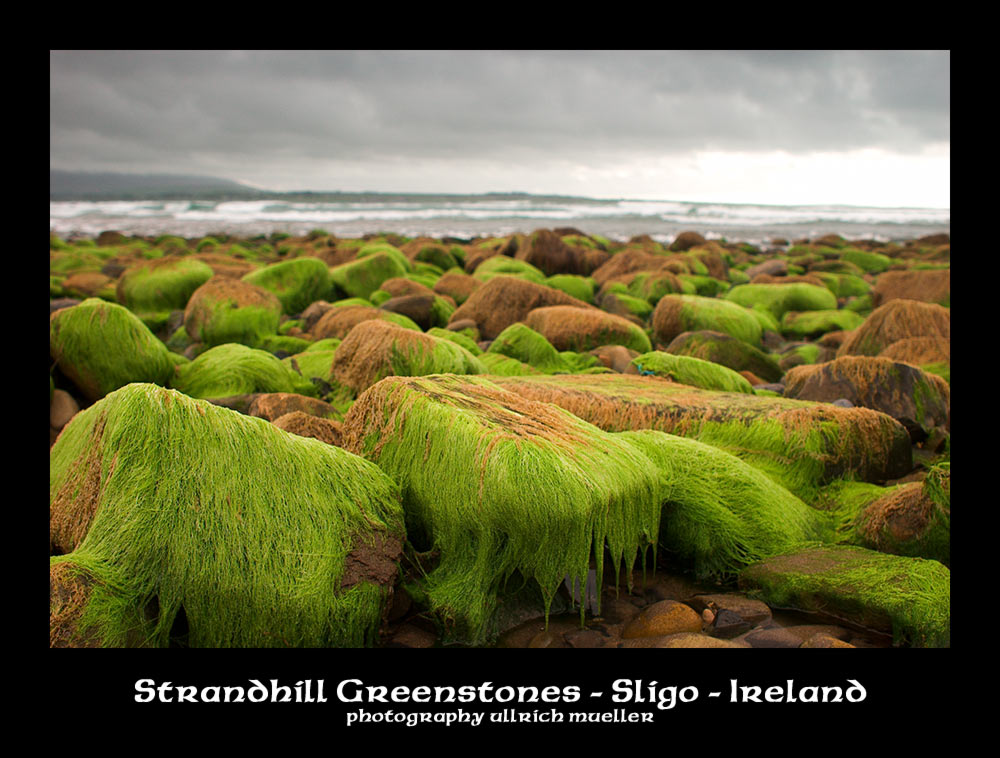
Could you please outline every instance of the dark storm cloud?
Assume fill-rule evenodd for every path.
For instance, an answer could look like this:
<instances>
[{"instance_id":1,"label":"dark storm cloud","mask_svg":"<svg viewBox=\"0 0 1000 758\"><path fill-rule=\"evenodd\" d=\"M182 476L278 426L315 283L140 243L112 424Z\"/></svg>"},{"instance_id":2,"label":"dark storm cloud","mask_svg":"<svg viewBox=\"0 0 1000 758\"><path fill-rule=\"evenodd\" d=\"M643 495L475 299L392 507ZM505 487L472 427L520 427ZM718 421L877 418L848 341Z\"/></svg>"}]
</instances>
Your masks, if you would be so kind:
<instances>
[{"instance_id":1,"label":"dark storm cloud","mask_svg":"<svg viewBox=\"0 0 1000 758\"><path fill-rule=\"evenodd\" d=\"M603 154L676 154L692 150L783 151L835 151L870 147L905 153L950 140L950 55L946 52L781 51L457 52L158 52L52 52L50 77L51 161L54 167L145 170L149 166L189 171L233 161L346 160L418 158L559 159L581 160Z\"/></svg>"}]
</instances>

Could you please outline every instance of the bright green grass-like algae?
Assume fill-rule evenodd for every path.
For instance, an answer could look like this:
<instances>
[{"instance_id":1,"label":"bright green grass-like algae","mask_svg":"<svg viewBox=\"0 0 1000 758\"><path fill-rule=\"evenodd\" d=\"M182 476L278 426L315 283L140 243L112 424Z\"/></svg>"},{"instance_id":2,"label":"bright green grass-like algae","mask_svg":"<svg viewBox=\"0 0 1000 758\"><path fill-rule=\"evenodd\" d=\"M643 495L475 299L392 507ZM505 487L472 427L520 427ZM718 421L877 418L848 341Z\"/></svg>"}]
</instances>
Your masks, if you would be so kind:
<instances>
[{"instance_id":1,"label":"bright green grass-like algae","mask_svg":"<svg viewBox=\"0 0 1000 758\"><path fill-rule=\"evenodd\" d=\"M488 623L502 587L515 573L538 584L547 609L565 576L585 581L593 558L600 578L606 546L616 571L631 566L642 551L655 544L660 515L659 473L652 461L630 441L606 433L553 406L524 400L483 378L443 375L417 378L390 377L380 382L359 397L345 420L345 447L375 462L401 485L409 538L421 548L440 551L440 564L426 576L426 595L451 635L469 642L481 641L490 634Z\"/></svg>"},{"instance_id":2,"label":"bright green grass-like algae","mask_svg":"<svg viewBox=\"0 0 1000 758\"><path fill-rule=\"evenodd\" d=\"M813 509L760 471L736 457L704 443L653 430L620 432L617 436L634 441L656 464L662 476L662 514L659 538L660 548L692 567L697 575L707 578L731 578L746 565L776 553L815 541L829 541L833 533L829 517Z\"/></svg>"},{"instance_id":3,"label":"bright green grass-like algae","mask_svg":"<svg viewBox=\"0 0 1000 758\"><path fill-rule=\"evenodd\" d=\"M64 554L51 557L50 563L88 574L96 581L77 626L79 635L95 634L104 646L169 646L174 622L182 609L188 625L188 647L358 646L374 644L387 596L387 586L363 578L349 586L350 555L361 545L376 546L404 538L397 486L374 465L331 445L286 433L266 422L149 384L132 384L77 415L53 447L50 458L50 542L53 523L70 524L70 536L62 536Z\"/></svg>"},{"instance_id":4,"label":"bright green grass-like algae","mask_svg":"<svg viewBox=\"0 0 1000 758\"><path fill-rule=\"evenodd\" d=\"M174 366L167 348L140 320L125 307L95 298L90 298L75 306L56 311L50 315L50 355L60 368L79 388L89 400L95 401L112 391L132 382L150 382L165 385L174 374Z\"/></svg>"},{"instance_id":5,"label":"bright green grass-like algae","mask_svg":"<svg viewBox=\"0 0 1000 758\"><path fill-rule=\"evenodd\" d=\"M284 392L316 396L315 385L270 353L235 343L230 343L210 349L188 364L179 367L171 384L172 388L196 398L215 398L259 392Z\"/></svg>"},{"instance_id":6,"label":"bright green grass-like algae","mask_svg":"<svg viewBox=\"0 0 1000 758\"><path fill-rule=\"evenodd\" d=\"M896 644L907 644L917 647L950 647L950 570L938 561L891 555L859 547L818 545L773 556L743 570L740 575L740 588L772 605L822 612L849 619L868 627L891 630Z\"/></svg>"},{"instance_id":7,"label":"bright green grass-like algae","mask_svg":"<svg viewBox=\"0 0 1000 758\"><path fill-rule=\"evenodd\" d=\"M659 351L654 351L635 357L631 363L638 371L640 375L654 375L663 377L679 383L706 389L731 392L752 393L753 389L748 380L735 371L719 364L688 356L676 355Z\"/></svg>"}]
</instances>

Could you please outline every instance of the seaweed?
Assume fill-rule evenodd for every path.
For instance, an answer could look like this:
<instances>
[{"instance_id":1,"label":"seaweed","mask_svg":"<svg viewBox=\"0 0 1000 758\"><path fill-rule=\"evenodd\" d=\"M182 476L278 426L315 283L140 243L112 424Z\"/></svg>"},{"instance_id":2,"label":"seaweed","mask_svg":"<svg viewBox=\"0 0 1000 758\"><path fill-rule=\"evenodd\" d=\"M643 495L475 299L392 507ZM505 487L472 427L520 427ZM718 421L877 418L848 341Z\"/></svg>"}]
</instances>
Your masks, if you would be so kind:
<instances>
[{"instance_id":1,"label":"seaweed","mask_svg":"<svg viewBox=\"0 0 1000 758\"><path fill-rule=\"evenodd\" d=\"M50 460L50 532L68 553L50 558L50 637L53 644L121 646L260 647L373 645L391 590L404 529L397 486L375 466L347 452L318 441L288 434L266 422L148 384L131 384L76 415L53 447Z\"/></svg>"}]
</instances>

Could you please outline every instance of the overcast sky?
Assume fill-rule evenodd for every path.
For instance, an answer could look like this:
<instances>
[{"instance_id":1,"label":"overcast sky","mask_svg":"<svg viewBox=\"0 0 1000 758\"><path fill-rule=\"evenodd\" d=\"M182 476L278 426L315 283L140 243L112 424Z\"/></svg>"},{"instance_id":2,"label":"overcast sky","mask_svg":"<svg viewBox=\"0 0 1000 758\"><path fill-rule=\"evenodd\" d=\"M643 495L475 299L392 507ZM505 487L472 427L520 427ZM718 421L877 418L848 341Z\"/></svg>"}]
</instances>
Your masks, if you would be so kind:
<instances>
[{"instance_id":1,"label":"overcast sky","mask_svg":"<svg viewBox=\"0 0 1000 758\"><path fill-rule=\"evenodd\" d=\"M193 52L69 51L50 55L50 166L62 170L191 173L233 179L271 190L458 192L520 191L603 197L756 203L950 207L950 54L945 51L717 51L475 51Z\"/></svg>"}]
</instances>

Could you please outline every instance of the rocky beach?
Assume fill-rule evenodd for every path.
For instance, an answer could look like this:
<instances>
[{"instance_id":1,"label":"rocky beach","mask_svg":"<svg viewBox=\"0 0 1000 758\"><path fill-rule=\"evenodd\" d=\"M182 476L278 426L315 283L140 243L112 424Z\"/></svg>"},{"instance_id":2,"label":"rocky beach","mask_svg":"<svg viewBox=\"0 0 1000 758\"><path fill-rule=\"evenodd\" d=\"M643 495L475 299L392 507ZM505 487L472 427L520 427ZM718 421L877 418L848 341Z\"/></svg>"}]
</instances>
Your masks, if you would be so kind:
<instances>
[{"instance_id":1,"label":"rocky beach","mask_svg":"<svg viewBox=\"0 0 1000 758\"><path fill-rule=\"evenodd\" d=\"M738 241L690 228L674 233L613 238L572 226L550 226L496 236L409 236L391 231L346 237L326 230L185 236L112 231L83 235L50 233L50 647L688 648L950 648L950 236L944 232L905 239L845 238L839 234Z\"/></svg>"}]
</instances>

